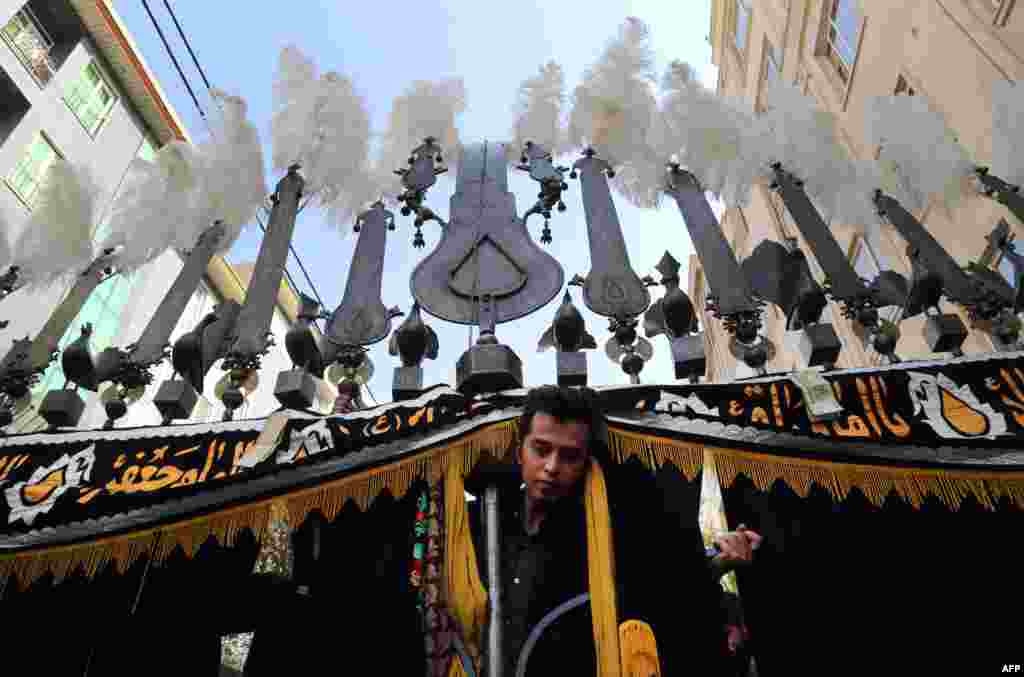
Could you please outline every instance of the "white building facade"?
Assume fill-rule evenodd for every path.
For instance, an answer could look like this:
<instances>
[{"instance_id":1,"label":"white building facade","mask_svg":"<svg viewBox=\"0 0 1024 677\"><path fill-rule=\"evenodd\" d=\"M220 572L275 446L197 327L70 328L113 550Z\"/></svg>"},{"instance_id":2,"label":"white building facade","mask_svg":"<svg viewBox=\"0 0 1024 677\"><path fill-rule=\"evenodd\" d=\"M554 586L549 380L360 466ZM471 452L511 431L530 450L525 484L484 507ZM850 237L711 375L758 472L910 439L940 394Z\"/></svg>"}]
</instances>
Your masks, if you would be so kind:
<instances>
[{"instance_id":1,"label":"white building facade","mask_svg":"<svg viewBox=\"0 0 1024 677\"><path fill-rule=\"evenodd\" d=\"M49 165L58 158L90 166L102 189L104 210L108 210L134 158L150 158L162 144L174 139L190 140L174 109L165 97L108 0L0 0L0 216L16 232L30 212L40 183ZM95 354L110 346L124 347L137 340L184 263L179 253L170 251L131 275L116 275L99 285L59 343L61 348L78 337L84 323L93 324L91 346ZM0 349L5 355L13 340L36 335L68 289L59 285L42 291L17 291L0 303L0 318L10 323L0 334ZM223 258L215 257L170 340L192 329L204 315L225 299L244 301L244 282ZM271 329L278 343L264 361L266 381L291 366L284 351L284 336L296 316L297 299L290 287L282 287ZM10 432L36 430L46 425L34 410L47 390L65 385L59 362L53 363L33 390L31 407L20 407ZM156 368L154 382L118 426L160 424L160 417L151 401L160 381L171 376L169 363ZM264 416L278 407L271 382L263 382L250 395L237 417ZM224 408L212 394L222 371L214 364L192 420L219 420ZM106 418L97 394L80 391L88 406L80 427L100 427ZM330 387L323 386L321 396L329 399ZM94 225L102 233L103 222Z\"/></svg>"}]
</instances>

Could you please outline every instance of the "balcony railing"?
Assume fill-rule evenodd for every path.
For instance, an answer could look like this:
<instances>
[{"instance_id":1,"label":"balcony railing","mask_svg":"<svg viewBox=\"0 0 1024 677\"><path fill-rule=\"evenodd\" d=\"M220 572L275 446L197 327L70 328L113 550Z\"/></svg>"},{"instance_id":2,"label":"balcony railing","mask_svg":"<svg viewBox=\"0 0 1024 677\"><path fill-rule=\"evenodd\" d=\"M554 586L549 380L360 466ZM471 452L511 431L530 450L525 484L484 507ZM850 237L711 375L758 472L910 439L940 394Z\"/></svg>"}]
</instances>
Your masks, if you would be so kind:
<instances>
[{"instance_id":1,"label":"balcony railing","mask_svg":"<svg viewBox=\"0 0 1024 677\"><path fill-rule=\"evenodd\" d=\"M50 55L54 42L28 7L21 9L4 27L2 33L4 39L21 62L41 87L45 87L52 79L56 69Z\"/></svg>"}]
</instances>

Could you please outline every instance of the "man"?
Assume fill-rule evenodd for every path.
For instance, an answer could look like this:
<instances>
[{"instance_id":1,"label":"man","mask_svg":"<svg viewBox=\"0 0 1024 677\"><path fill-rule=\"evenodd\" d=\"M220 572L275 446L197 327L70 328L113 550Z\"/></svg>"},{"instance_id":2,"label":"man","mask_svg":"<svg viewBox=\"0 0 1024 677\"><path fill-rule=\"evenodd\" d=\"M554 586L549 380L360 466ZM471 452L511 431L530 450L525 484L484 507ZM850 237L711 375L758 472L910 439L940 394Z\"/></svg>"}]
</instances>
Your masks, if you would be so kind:
<instances>
[{"instance_id":1,"label":"man","mask_svg":"<svg viewBox=\"0 0 1024 677\"><path fill-rule=\"evenodd\" d=\"M544 386L528 392L520 425L523 440L515 455L518 472L500 487L501 525L501 569L505 676L512 677L529 634L548 613L569 599L588 591L587 536L583 494L584 480L595 458L607 472L608 502L612 520L620 619L646 620L655 630L664 675L676 675L695 665L705 666L701 674L720 674L709 663L724 669L725 641L720 588L710 574L696 520L686 525L672 524L649 471L637 473L634 466L611 467L601 437L603 422L593 390ZM546 629L529 657L527 675L596 674L590 610L585 605L565 614ZM758 535L746 531L721 535L716 541L721 551L715 558L715 573L720 575L735 565L748 562ZM479 500L469 509L481 577L487 586L486 554ZM470 478L466 487L476 490L483 484ZM493 472L484 483L495 481Z\"/></svg>"}]
</instances>

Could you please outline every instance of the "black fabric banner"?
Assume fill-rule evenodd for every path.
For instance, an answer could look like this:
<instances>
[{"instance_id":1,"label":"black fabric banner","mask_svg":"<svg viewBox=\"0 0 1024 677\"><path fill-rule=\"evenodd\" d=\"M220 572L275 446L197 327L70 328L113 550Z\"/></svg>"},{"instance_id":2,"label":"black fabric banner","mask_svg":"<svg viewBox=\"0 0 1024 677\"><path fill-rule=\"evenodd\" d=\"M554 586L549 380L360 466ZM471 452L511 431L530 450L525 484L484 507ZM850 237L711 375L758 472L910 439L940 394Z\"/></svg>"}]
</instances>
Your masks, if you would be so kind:
<instances>
[{"instance_id":1,"label":"black fabric banner","mask_svg":"<svg viewBox=\"0 0 1024 677\"><path fill-rule=\"evenodd\" d=\"M282 468L327 462L373 448L390 449L387 453L355 462L338 472L350 473L386 465L429 448L444 445L489 420L498 421L516 416L526 393L525 389L470 400L451 388L439 386L410 401L388 404L344 416L323 417L297 412L280 412L264 420L119 430L11 436L0 443L0 547L4 537L121 514L225 486L243 486L253 478L274 475ZM598 387L606 411L614 422L619 417L653 436L679 432L710 446L727 447L737 441L727 430L743 429L760 433L754 446L784 456L770 433L830 441L830 453L840 460L843 444L871 444L883 454L886 447L953 448L1015 451L1024 447L1024 356L1013 354L934 363L911 363L873 370L851 370L825 375L844 411L837 421L811 422L798 388L787 375L724 384ZM1020 461L991 462L990 469L1019 469ZM681 422L666 427L664 420ZM707 423L718 427L707 433Z\"/></svg>"}]
</instances>

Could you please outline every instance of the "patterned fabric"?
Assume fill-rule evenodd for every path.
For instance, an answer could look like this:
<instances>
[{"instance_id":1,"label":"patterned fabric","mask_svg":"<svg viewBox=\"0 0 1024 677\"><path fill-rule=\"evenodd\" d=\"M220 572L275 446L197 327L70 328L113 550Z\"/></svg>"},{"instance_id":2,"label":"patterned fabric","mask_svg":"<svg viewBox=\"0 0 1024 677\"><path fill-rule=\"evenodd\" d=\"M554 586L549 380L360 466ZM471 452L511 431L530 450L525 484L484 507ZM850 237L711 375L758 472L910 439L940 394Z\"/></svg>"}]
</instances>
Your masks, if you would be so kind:
<instances>
[{"instance_id":1,"label":"patterned fabric","mask_svg":"<svg viewBox=\"0 0 1024 677\"><path fill-rule=\"evenodd\" d=\"M453 644L455 628L453 620L445 607L442 593L443 583L442 579L444 531L443 509L444 503L442 487L439 481L423 491L418 499L414 531L413 555L410 574L410 583L417 591L417 607L422 616L425 647L427 662L425 673L426 677L447 677L453 660L458 656Z\"/></svg>"}]
</instances>

